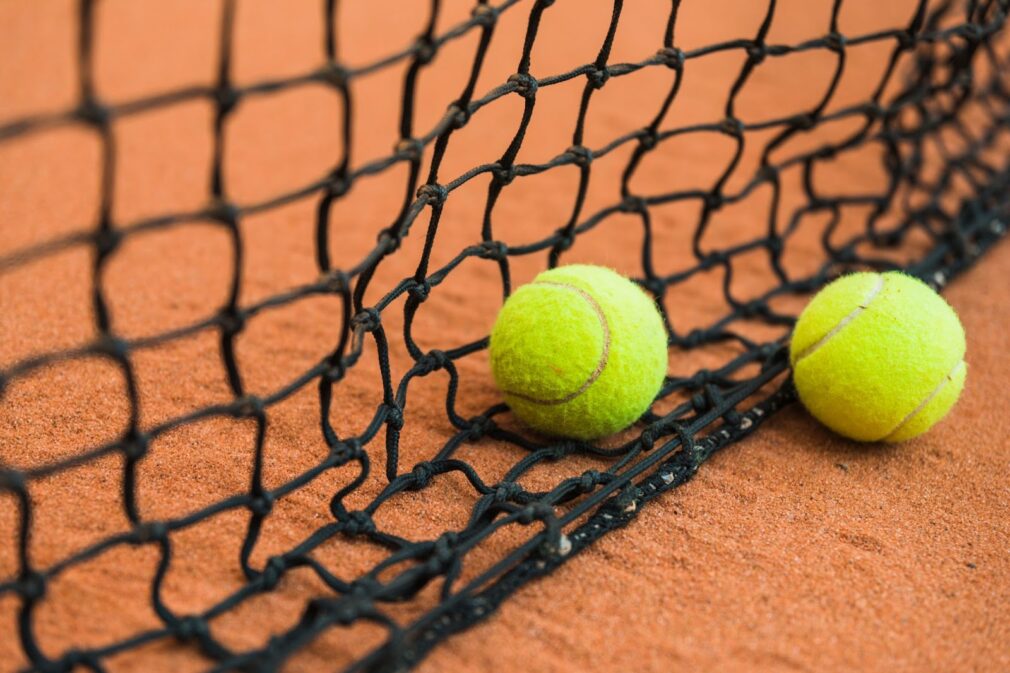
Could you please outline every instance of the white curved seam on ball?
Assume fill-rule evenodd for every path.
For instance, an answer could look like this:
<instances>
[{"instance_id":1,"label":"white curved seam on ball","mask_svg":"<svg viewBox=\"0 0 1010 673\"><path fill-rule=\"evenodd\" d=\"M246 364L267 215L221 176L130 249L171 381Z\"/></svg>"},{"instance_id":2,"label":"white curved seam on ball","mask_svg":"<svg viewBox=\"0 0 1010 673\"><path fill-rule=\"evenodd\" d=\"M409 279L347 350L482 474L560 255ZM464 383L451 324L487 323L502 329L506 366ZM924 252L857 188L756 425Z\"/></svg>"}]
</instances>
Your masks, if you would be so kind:
<instances>
[{"instance_id":1,"label":"white curved seam on ball","mask_svg":"<svg viewBox=\"0 0 1010 673\"><path fill-rule=\"evenodd\" d=\"M901 420L895 428L886 434L879 441L887 441L895 435L918 415L942 390L948 383L953 381L955 377L965 365L963 357L955 366L941 381L928 396L925 397L920 404Z\"/></svg>"},{"instance_id":2,"label":"white curved seam on ball","mask_svg":"<svg viewBox=\"0 0 1010 673\"><path fill-rule=\"evenodd\" d=\"M855 309L838 322L834 327L814 343L806 348L798 354L793 365L795 367L804 359L818 350L867 309L872 301L882 292L885 282L885 277L882 275L878 275L878 280L876 284Z\"/></svg>"},{"instance_id":3,"label":"white curved seam on ball","mask_svg":"<svg viewBox=\"0 0 1010 673\"><path fill-rule=\"evenodd\" d=\"M598 318L602 329L603 345L600 357L595 369L588 378L576 391L558 399L542 399L514 391L503 391L507 395L540 405L557 405L566 403L576 398L585 392L602 374L608 362L611 338L609 325L602 309L593 297L583 289L569 284L550 281L535 281L533 285L546 285L558 287L575 291L587 302Z\"/></svg>"}]
</instances>

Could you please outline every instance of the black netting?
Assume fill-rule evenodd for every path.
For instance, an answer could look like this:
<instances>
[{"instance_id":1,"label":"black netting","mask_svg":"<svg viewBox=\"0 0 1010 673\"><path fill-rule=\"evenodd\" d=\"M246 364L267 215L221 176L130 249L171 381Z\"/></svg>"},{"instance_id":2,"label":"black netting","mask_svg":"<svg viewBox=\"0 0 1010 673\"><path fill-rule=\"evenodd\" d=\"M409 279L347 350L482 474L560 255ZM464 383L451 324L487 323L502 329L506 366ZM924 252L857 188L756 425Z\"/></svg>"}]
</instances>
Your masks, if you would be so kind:
<instances>
[{"instance_id":1,"label":"black netting","mask_svg":"<svg viewBox=\"0 0 1010 673\"><path fill-rule=\"evenodd\" d=\"M20 606L16 637L34 670L104 669L109 658L159 639L194 643L223 670L274 670L323 632L367 621L386 629L386 642L348 669L394 671L415 663L444 638L486 617L519 586L552 570L607 531L624 525L654 496L685 483L716 450L745 436L792 398L784 346L796 312L775 309L777 298L806 296L846 269L903 267L939 288L1003 235L1010 177L1005 148L1010 109L1005 23L1008 0L920 1L904 24L863 34L841 34L837 20L846 0L836 0L822 37L791 45L766 42L777 2L769 0L758 33L688 51L678 47L680 0L672 0L663 43L643 47L643 61L610 63L611 47L625 7L617 0L596 60L564 73L531 74L541 20L554 0L476 2L469 21L437 34L440 0L430 1L430 20L414 43L389 48L389 57L352 69L337 48L338 0L324 2L326 65L297 77L238 87L231 80L235 2L224 2L215 86L181 88L116 106L99 100L92 83L96 1L80 0L77 104L65 112L23 118L0 126L0 144L74 124L100 136L102 201L97 221L88 231L1 253L0 275L47 260L72 247L93 250L93 300L98 338L81 348L25 359L0 372L4 386L54 364L84 357L101 357L122 371L131 409L129 428L119 439L52 464L24 468L8 455L0 469L0 488L18 508L17 575L0 582L0 597L15 596ZM681 330L676 316L664 311L672 351L689 352L719 343L740 346L718 366L667 379L660 395L673 410L645 415L634 437L616 448L537 439L503 428L503 403L471 418L457 414L458 362L487 347L486 338L450 350L425 352L411 336L413 316L465 259L476 258L500 271L503 296L513 289L510 264L519 256L540 255L550 265L564 263L566 250L610 217L636 217L645 232L637 281L661 302L702 271L720 270L723 284L717 318L703 328ZM354 121L349 110L356 80L409 63L399 98L401 139L392 155L356 166L346 150L327 175L292 192L241 205L230 198L224 177L224 130L238 103L310 82L333 89L344 107L343 144L350 149ZM128 238L196 220L215 223L229 234L235 261L230 298L219 312L191 325L139 340L124 339L113 330L102 273ZM215 110L211 180L206 208L121 223L114 218L112 190L117 163L112 121L188 100L210 100ZM149 593L162 627L138 632L99 649L67 651L52 659L32 624L50 583L62 573L121 546L154 547L161 558ZM214 417L250 419L259 429L249 490L175 520L145 520L136 501L137 468L152 441L176 428ZM132 530L87 547L45 568L34 564L28 549L33 529L32 483L113 454L123 457L118 483ZM309 371L292 372L286 385L263 397L247 395L235 341L261 313L320 294L338 298L343 308L339 343ZM162 585L176 531L231 510L247 510L248 528L238 556L247 580L242 588L202 614L177 615L162 601ZM134 371L136 354L206 331L215 331L234 400L144 428ZM314 200L318 282L241 306L242 218L306 199ZM359 263L343 269L331 265L331 210L362 178L400 165L409 167L403 208ZM821 102L803 113L754 121L736 116L736 98L763 62L811 50L833 55L836 66ZM259 594L271 592L290 569L309 567L330 590L307 601L299 623L251 651L234 651L214 637L214 621ZM330 451L312 468L276 489L262 483L263 438L273 407L306 386L318 390L320 433ZM496 237L496 203L511 184L566 166L579 170L579 188L571 193L571 217L551 235L530 244L512 245ZM713 132L731 140L737 149L712 188L645 195L634 192L633 180L648 155L677 137ZM377 526L375 513L450 472L462 473L473 489L469 524L434 539L406 539ZM331 497L331 519L286 552L255 568L250 560L272 506L333 469L362 475ZM613 82L646 70L665 72L667 94L647 125L594 148L583 144L584 126L595 95ZM541 165L515 163L538 99L547 88L571 81L585 81L570 149ZM414 131L416 83L440 49L466 35L480 34L469 78L443 118L430 130ZM441 164L454 135L501 98L521 96L525 110L504 155L485 157L462 175L442 175ZM746 54L719 119L682 126L668 112L695 60L717 52ZM449 379L444 419L453 435L414 466L398 461L399 437L417 421L407 408L408 391L419 379L436 373ZM704 236L713 216L768 186L779 200L786 170L803 177L786 217L771 209L765 229L746 241L723 245ZM472 223L482 242L462 249L443 268L428 268L443 208L462 185L481 177L489 179L483 221ZM371 357L370 340L378 354L383 400L359 436L341 436L331 427L335 390L363 357ZM656 273L652 243L654 209L687 201L699 204L689 266L671 274ZM817 187L814 173L844 154L871 145L877 147L887 178L871 193L837 196ZM516 73L491 91L476 91L481 66L502 15L528 12L525 42ZM829 108L853 48L885 44L888 54L871 97L836 109ZM388 556L370 572L350 579L314 559L312 550L340 535L384 548ZM585 193L596 159L632 147L620 187L621 198L597 212L584 212ZM523 453L502 481L491 482L456 455L461 444L485 439L507 443ZM366 291L384 261L399 254L405 237L428 237L413 275L386 289L380 302L365 304ZM505 526L529 526L526 541L475 576L460 580L462 561ZM404 298L405 347L415 365L398 381L391 374L383 316L397 298ZM777 281L766 293L741 301L729 282L740 259L757 251ZM800 276L781 262L796 237L814 215L828 222L815 252L816 270ZM370 457L385 452L388 486L364 509L346 507L348 496L372 469ZM855 122L845 135L784 157L780 150L788 141L841 121ZM411 600L435 582L441 587L437 602L407 620L392 617L389 605ZM549 461L561 477L549 491L524 487L524 475ZM577 454L605 460L605 469L585 472L564 467ZM754 170L739 162L746 143L761 139L760 163ZM748 337L747 324L773 328L771 340ZM840 237L835 229L855 216L859 231ZM744 186L730 191L730 177Z\"/></svg>"}]
</instances>

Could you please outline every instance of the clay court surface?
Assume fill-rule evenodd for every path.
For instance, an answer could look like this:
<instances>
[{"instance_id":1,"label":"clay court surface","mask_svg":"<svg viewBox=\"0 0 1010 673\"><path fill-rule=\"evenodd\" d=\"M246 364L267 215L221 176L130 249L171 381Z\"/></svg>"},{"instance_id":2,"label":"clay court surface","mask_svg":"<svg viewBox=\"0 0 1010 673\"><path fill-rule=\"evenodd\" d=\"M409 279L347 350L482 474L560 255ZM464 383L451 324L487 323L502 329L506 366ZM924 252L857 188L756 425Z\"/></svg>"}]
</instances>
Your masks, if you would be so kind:
<instances>
[{"instance_id":1,"label":"clay court surface","mask_svg":"<svg viewBox=\"0 0 1010 673\"><path fill-rule=\"evenodd\" d=\"M943 292L967 328L969 373L964 395L952 415L925 436L900 446L856 445L826 432L794 404L707 462L692 482L649 503L631 525L608 535L551 575L525 586L491 618L437 647L421 671L1010 671L1010 418L1006 382L1010 376L1010 245L1003 241ZM196 219L128 237L106 265L101 279L114 331L124 339L141 340L203 320L225 304L235 264L227 231L217 224ZM238 205L260 202L318 180L343 156L342 109L331 88L310 83L244 99L228 119L224 149L225 193ZM86 357L61 360L9 382L0 399L0 464L27 470L56 463L116 439L129 421L122 373L105 359ZM106 0L97 7L95 90L111 106L215 79L221 6L219 2ZM93 229L99 204L102 142L93 129L59 125L0 142L0 255ZM207 205L214 105L197 98L114 120L116 163L112 220L124 225L164 213L193 212ZM101 646L162 625L150 604L151 580L161 555L154 545L115 547L57 576L32 619L44 654ZM249 489L255 430L250 421L211 417L159 436L137 468L137 499L142 520L175 519ZM0 274L0 371L34 356L81 347L95 336L91 247L75 244ZM0 1L0 123L72 107L77 97L74 3ZM32 482L32 565L43 569L98 541L131 530L122 502L123 458L112 454ZM236 353L248 394L269 396L333 350L344 320L339 297L318 295L258 313L239 336ZM240 0L236 16L232 69L236 86L296 76L323 63L322 3ZM232 399L213 328L132 353L144 428ZM239 302L243 307L316 281L315 198L302 198L240 218L244 245ZM238 556L250 513L237 507L175 533L161 598L177 614L199 614L244 584ZM469 257L422 303L412 332L422 350L450 350L486 336L503 297L497 263ZM333 206L329 250L335 268L356 265L400 212L409 171L403 162L361 179ZM329 590L305 567L210 623L215 638L237 651L256 648L298 621L308 600ZM548 236L568 219L579 171L570 165L505 188L495 212L496 237L516 246ZM319 430L318 389L310 384L270 408L262 480L270 489L311 468L328 450ZM371 0L340 5L339 51L350 65L368 64L409 44L425 25L427 2ZM813 50L768 63L738 99L738 117L757 121L807 109L821 97L835 59ZM603 0L560 0L544 15L531 70L541 77L594 61L614 4ZM454 472L381 507L376 525L410 539L430 539L466 525L475 496L463 477ZM352 166L391 155L398 137L405 62L354 81ZM330 520L329 499L358 474L351 469L329 471L275 503L250 560L258 568ZM669 88L670 70L653 67L609 83L594 97L583 144L595 148L648 122ZM649 156L634 185L640 193L707 187L720 175L733 148L718 134L691 134ZM453 138L440 172L444 182L502 155L522 114L522 98L508 95L483 109ZM401 472L430 457L454 432L445 417L448 377L437 374L412 382L400 448ZM570 147L584 78L542 89L518 162L543 163ZM478 39L475 32L447 45L419 79L413 123L417 136L435 126L466 81ZM764 2L687 0L679 17L683 49L753 35L765 14ZM680 124L718 121L744 55L726 52L696 61L671 112ZM578 238L561 262L592 262L640 276L643 232L633 216L619 214ZM375 346L367 342L360 360L336 389L330 421L342 437L363 432L383 398ZM451 193L430 255L434 270L479 241L488 180L478 177ZM287 663L289 671L337 670L381 643L384 630L368 623L328 630ZM628 0L610 63L641 61L661 46L669 2ZM661 274L690 265L697 204L652 208L654 261ZM726 311L721 271L702 273L666 297L666 309L680 331L708 325ZM214 663L194 646L163 638L107 659L109 671L203 671ZM478 97L504 82L517 68L528 11L504 13L476 87ZM825 34L830 2L779 1L768 42L793 44ZM760 191L716 217L701 245L710 249L758 235L771 199ZM499 402L483 349L458 361L457 412L468 419ZM425 242L426 213L371 280L365 306L414 273ZM905 23L915 2L846 0L839 27L848 35ZM334 573L353 579L386 556L382 547L337 536L312 554ZM885 46L852 48L833 107L864 99L879 77ZM818 175L838 193L872 190L882 178L879 157L868 149ZM517 447L485 438L462 446L458 454L492 484L523 456ZM632 148L623 147L593 163L586 213L620 200L618 182ZM28 665L16 635L19 598L0 594L0 672ZM403 296L382 313L394 382L414 363L403 341ZM16 576L17 502L0 495L0 582ZM671 376L719 366L739 347L716 343L697 350L671 350ZM608 465L602 458L571 456L530 473L527 488L547 491L561 478ZM507 529L470 554L464 575L473 576L530 536L529 529ZM737 262L731 284L741 294L775 285L762 257ZM372 473L350 502L361 507L386 487L383 431L371 445ZM793 240L785 263L794 270L818 267L820 228ZM408 622L438 602L434 585L387 614ZM548 262L546 253L510 259L514 285L529 281ZM467 19L472 2L445 2L437 33ZM912 236L892 255L915 260L930 243ZM784 331L755 321L745 327L754 339L777 339ZM783 173L785 209L799 190L799 177ZM758 154L745 151L740 174L752 173ZM806 297L786 297L779 308L796 312ZM750 148L770 139L756 132Z\"/></svg>"}]
</instances>

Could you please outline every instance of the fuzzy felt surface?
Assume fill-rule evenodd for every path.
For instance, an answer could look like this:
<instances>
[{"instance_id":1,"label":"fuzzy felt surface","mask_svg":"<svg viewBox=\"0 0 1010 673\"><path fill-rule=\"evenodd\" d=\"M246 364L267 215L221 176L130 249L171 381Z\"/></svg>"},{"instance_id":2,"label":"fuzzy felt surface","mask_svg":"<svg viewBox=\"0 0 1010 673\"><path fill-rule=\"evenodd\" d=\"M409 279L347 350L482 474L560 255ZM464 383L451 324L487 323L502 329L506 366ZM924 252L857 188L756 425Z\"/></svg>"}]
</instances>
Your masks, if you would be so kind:
<instances>
[{"instance_id":1,"label":"fuzzy felt surface","mask_svg":"<svg viewBox=\"0 0 1010 673\"><path fill-rule=\"evenodd\" d=\"M609 435L630 425L648 409L663 383L667 364L667 334L652 299L633 283L608 268L586 265L571 265L540 273L533 282L518 289L502 307L491 334L490 356L493 375L514 413L530 427L549 435L588 439Z\"/></svg>"},{"instance_id":2,"label":"fuzzy felt surface","mask_svg":"<svg viewBox=\"0 0 1010 673\"><path fill-rule=\"evenodd\" d=\"M921 434L945 416L958 399L966 378L964 330L954 310L935 292L919 280L898 272L880 274L864 272L845 276L830 284L812 300L797 322L790 350L796 386L803 404L818 420L842 435L861 441L902 441Z\"/></svg>"}]
</instances>

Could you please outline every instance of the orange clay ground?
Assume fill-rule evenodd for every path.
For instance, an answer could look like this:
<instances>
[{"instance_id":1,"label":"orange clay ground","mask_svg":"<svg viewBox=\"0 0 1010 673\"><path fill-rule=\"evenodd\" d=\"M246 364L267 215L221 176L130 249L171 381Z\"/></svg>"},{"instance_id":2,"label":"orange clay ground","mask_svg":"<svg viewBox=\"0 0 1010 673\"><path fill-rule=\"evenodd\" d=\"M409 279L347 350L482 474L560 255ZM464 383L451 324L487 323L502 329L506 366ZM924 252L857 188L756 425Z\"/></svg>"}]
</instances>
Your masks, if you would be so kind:
<instances>
[{"instance_id":1,"label":"orange clay ground","mask_svg":"<svg viewBox=\"0 0 1010 673\"><path fill-rule=\"evenodd\" d=\"M692 483L648 505L632 525L607 537L551 576L526 586L491 619L435 649L421 671L1010 671L1010 417L1006 382L1010 376L1010 246L1003 243L946 291L968 330L968 383L956 411L928 435L902 446L859 446L830 435L794 405L705 465ZM231 265L225 234L218 228L197 222L128 239L104 277L117 333L133 339L188 324L221 306ZM208 0L165 2L100 2L96 87L113 104L190 84L213 82L220 5ZM126 421L121 376L106 362L79 359L13 382L0 401L0 461L24 468L51 463L113 439ZM241 204L308 184L330 169L340 150L339 107L332 91L310 86L244 101L229 123L225 158L227 193ZM0 143L0 254L88 228L94 222L100 143L79 127L60 127ZM212 107L201 100L117 120L116 222L200 208L208 194ZM59 576L35 616L37 637L47 655L107 643L159 625L147 595L158 554L152 547L119 548ZM79 346L94 334L89 251L81 246L0 275L0 369L33 355ZM253 428L238 421L208 421L159 438L138 471L143 518L172 518L247 489ZM72 106L75 97L73 3L47 2L0 2L0 122ZM120 505L121 460L109 457L33 483L32 561L40 568L129 527ZM317 297L255 318L239 342L239 359L251 393L272 391L329 352L340 326L337 300ZM321 4L241 0L237 20L234 71L237 84L292 76L320 65ZM145 427L229 397L214 332L207 332L135 355ZM249 514L235 510L175 535L165 601L181 614L202 611L242 584L237 553ZM247 255L241 300L244 305L315 279L312 198L243 219ZM501 298L494 266L470 260L426 302L414 327L425 349L455 346L486 335ZM400 209L403 165L362 181L335 207L332 256L339 267L356 263ZM536 75L562 72L593 59L610 17L610 0L561 0L545 16L533 62ZM342 52L352 64L368 63L409 43L424 21L427 2L373 1L342 4ZM511 185L496 212L501 239L523 242L546 236L567 218L578 173L570 167ZM236 649L254 648L296 621L309 597L326 591L309 573L293 572L273 591L212 622L215 636ZM739 116L759 120L816 103L834 60L812 51L770 64L741 97ZM274 486L314 464L322 450L316 392L313 385L271 410L264 479ZM594 148L645 123L667 90L670 71L651 69L610 83L594 100L585 144ZM454 476L384 507L379 525L420 539L464 524L473 493ZM334 471L277 503L252 559L257 567L327 521L329 497L354 475ZM362 80L355 91L355 164L388 155L396 137L403 66ZM687 136L656 156L635 187L643 193L665 190L672 179L711 185L732 149L715 136ZM764 14L763 2L696 0L683 3L680 40L685 48L752 35ZM522 111L519 97L487 107L454 139L442 173L449 178L502 153ZM546 161L569 146L582 80L543 90L519 162ZM718 120L741 55L725 54L698 60L672 113L683 123ZM472 35L445 48L421 80L416 129L430 129L462 86L477 40ZM411 389L411 416L403 440L404 465L413 465L446 441L445 378L430 377ZM590 261L636 274L642 231L617 218L580 239L562 262ZM433 255L435 268L478 239L486 179L452 193ZM383 634L373 626L331 630L291 661L286 671L335 670L378 644ZM668 1L627 1L612 62L640 60L660 45ZM334 425L340 433L359 433L378 405L374 347L338 390ZM160 641L109 659L110 671L191 671L211 665L194 647ZM670 207L653 212L660 273L689 264L695 210ZM717 273L689 283L667 308L683 328L707 324L726 310ZM527 13L519 9L504 17L476 91L490 91L515 70ZM794 43L825 33L830 2L780 1L770 41ZM901 24L915 3L846 0L842 32L858 33ZM498 401L483 352L460 362L462 414L472 416ZM853 48L837 105L865 98L887 49ZM383 558L380 549L336 540L318 551L319 560L351 577ZM759 193L712 226L715 239L754 236L768 195ZM370 296L414 272L424 222L383 266ZM17 599L0 597L0 672L26 665L15 634ZM519 458L515 449L484 440L460 455L491 480ZM595 163L588 212L613 201L627 152ZM14 500L0 496L0 579L16 571ZM731 348L671 354L671 374L689 373L727 360ZM831 173L839 192L875 185L877 160ZM536 472L530 487L541 488L601 463L576 459ZM739 265L734 283L762 287L774 280L756 263ZM506 535L483 548L474 561L489 565L522 538ZM822 261L813 235L788 262L809 269ZM546 262L540 255L515 260L516 282L528 281ZM463 21L472 2L447 2L441 28ZM361 501L385 484L381 447ZM397 608L396 617L409 620L435 601L432 590L416 605ZM394 381L410 364L400 341L394 347ZM403 301L388 312L387 331L398 339Z\"/></svg>"}]
</instances>

